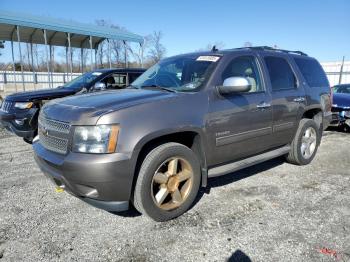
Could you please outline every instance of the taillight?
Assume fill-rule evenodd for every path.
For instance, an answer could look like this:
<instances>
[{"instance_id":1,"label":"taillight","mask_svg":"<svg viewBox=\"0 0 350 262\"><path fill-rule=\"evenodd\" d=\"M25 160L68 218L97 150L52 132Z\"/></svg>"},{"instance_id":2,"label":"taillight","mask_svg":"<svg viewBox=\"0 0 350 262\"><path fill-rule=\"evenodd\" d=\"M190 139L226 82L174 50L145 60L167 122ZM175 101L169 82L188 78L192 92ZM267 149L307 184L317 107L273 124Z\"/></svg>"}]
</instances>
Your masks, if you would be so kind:
<instances>
[{"instance_id":1,"label":"taillight","mask_svg":"<svg viewBox=\"0 0 350 262\"><path fill-rule=\"evenodd\" d=\"M330 96L331 106L333 106L333 87L330 87Z\"/></svg>"}]
</instances>

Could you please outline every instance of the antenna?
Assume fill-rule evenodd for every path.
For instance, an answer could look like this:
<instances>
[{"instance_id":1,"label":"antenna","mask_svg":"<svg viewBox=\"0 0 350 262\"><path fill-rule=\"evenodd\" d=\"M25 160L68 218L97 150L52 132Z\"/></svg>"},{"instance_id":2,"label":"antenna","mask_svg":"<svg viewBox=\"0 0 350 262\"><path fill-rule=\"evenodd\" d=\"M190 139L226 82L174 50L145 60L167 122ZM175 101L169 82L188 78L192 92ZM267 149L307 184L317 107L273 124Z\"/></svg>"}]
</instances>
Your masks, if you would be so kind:
<instances>
[{"instance_id":1,"label":"antenna","mask_svg":"<svg viewBox=\"0 0 350 262\"><path fill-rule=\"evenodd\" d=\"M216 45L213 45L212 49L211 50L212 52L216 52L219 51L216 47Z\"/></svg>"}]
</instances>

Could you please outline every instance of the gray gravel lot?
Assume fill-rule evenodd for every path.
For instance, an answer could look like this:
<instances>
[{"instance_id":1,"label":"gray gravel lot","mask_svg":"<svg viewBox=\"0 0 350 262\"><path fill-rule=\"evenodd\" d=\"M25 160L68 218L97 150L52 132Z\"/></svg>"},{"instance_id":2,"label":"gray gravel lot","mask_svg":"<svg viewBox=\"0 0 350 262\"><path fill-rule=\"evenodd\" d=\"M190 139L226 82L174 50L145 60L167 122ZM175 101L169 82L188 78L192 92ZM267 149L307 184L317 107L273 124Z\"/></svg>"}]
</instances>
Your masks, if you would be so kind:
<instances>
[{"instance_id":1,"label":"gray gravel lot","mask_svg":"<svg viewBox=\"0 0 350 262\"><path fill-rule=\"evenodd\" d=\"M122 216L109 213L92 207L66 193L55 193L53 185L41 174L33 159L32 148L21 140L0 130L0 261L111 261L291 261L350 261L350 134L335 132L326 132L316 157L311 165L300 167L287 164L281 159L274 160L219 178L210 180L208 189L201 191L194 207L183 216L169 222L157 223L139 215L134 211L127 212Z\"/></svg>"}]
</instances>

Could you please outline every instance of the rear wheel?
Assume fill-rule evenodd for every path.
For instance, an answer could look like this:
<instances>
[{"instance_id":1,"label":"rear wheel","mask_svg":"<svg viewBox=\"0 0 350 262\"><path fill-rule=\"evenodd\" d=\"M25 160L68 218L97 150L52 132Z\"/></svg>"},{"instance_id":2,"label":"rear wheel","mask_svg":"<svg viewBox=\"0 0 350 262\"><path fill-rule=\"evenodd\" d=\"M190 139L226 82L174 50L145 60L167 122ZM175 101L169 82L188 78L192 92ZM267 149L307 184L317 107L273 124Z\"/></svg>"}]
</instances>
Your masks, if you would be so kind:
<instances>
[{"instance_id":1,"label":"rear wheel","mask_svg":"<svg viewBox=\"0 0 350 262\"><path fill-rule=\"evenodd\" d=\"M308 119L302 119L299 124L299 127L292 143L290 152L287 157L287 161L294 164L301 165L305 165L310 163L313 159L316 153L321 139L320 132L319 128L314 120Z\"/></svg>"},{"instance_id":2,"label":"rear wheel","mask_svg":"<svg viewBox=\"0 0 350 262\"><path fill-rule=\"evenodd\" d=\"M152 150L146 157L142 164L135 187L134 194L134 205L137 210L156 221L164 221L172 219L186 212L193 202L197 194L200 183L200 167L198 159L192 150L183 145L176 143L166 143Z\"/></svg>"}]
</instances>

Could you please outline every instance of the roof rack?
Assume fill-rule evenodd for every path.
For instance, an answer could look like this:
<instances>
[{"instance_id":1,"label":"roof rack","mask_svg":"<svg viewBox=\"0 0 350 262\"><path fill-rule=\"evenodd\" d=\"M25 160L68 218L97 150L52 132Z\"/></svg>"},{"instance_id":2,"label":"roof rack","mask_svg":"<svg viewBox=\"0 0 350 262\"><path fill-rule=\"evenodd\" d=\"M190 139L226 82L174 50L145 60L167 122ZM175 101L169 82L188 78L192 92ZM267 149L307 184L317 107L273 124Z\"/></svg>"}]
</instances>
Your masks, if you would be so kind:
<instances>
[{"instance_id":1,"label":"roof rack","mask_svg":"<svg viewBox=\"0 0 350 262\"><path fill-rule=\"evenodd\" d=\"M239 49L248 49L264 51L273 51L287 53L292 54L296 54L304 56L309 56L305 53L300 51L295 51L280 49L267 46L256 46L254 47L250 47L236 48Z\"/></svg>"}]
</instances>

